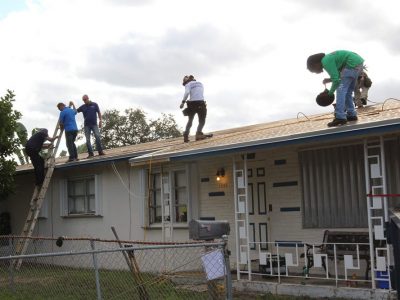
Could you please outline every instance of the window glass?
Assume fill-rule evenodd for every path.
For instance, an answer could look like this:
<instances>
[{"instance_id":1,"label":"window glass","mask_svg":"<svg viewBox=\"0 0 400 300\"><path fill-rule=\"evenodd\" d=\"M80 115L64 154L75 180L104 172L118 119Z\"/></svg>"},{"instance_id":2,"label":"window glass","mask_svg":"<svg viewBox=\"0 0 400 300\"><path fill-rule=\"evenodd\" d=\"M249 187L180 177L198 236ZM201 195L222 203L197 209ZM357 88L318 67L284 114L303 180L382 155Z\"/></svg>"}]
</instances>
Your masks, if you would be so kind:
<instances>
[{"instance_id":1,"label":"window glass","mask_svg":"<svg viewBox=\"0 0 400 300\"><path fill-rule=\"evenodd\" d=\"M163 172L162 181L163 190L161 191L161 177L160 173L155 173L151 175L151 185L149 188L150 197L149 206L149 216L150 224L157 223L162 223L162 213L164 208L164 216L166 221L172 220L179 223L187 222L187 179L185 170L181 170L177 171ZM163 199L165 207L162 207L162 203ZM160 194L163 192L163 195Z\"/></svg>"},{"instance_id":2,"label":"window glass","mask_svg":"<svg viewBox=\"0 0 400 300\"><path fill-rule=\"evenodd\" d=\"M89 176L91 177L76 179L67 180L68 202L68 214L95 214L96 210L95 180L95 176Z\"/></svg>"}]
</instances>

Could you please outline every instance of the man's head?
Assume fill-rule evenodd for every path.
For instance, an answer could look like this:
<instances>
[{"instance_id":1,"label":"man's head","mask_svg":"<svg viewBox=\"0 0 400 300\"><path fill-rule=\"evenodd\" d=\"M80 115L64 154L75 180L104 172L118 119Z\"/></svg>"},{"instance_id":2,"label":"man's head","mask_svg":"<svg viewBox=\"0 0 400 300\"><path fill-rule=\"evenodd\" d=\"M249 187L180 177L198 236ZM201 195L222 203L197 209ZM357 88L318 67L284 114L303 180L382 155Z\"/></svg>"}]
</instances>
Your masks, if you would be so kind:
<instances>
[{"instance_id":1,"label":"man's head","mask_svg":"<svg viewBox=\"0 0 400 300\"><path fill-rule=\"evenodd\" d=\"M47 133L49 131L45 128L34 128L32 131L32 135L33 135L39 132L43 132Z\"/></svg>"},{"instance_id":2,"label":"man's head","mask_svg":"<svg viewBox=\"0 0 400 300\"><path fill-rule=\"evenodd\" d=\"M310 72L318 74L323 72L322 60L325 55L325 53L317 53L319 54L315 54L308 57L307 62L307 68Z\"/></svg>"},{"instance_id":3,"label":"man's head","mask_svg":"<svg viewBox=\"0 0 400 300\"><path fill-rule=\"evenodd\" d=\"M63 111L65 107L65 104L61 102L57 104L57 108L61 111Z\"/></svg>"},{"instance_id":4,"label":"man's head","mask_svg":"<svg viewBox=\"0 0 400 300\"><path fill-rule=\"evenodd\" d=\"M82 99L85 104L88 104L90 101L88 95L87 96L86 94L82 96Z\"/></svg>"},{"instance_id":5,"label":"man's head","mask_svg":"<svg viewBox=\"0 0 400 300\"><path fill-rule=\"evenodd\" d=\"M183 83L183 87L184 86L191 81L195 81L195 79L193 75L186 75L185 77L184 75L183 81L182 85Z\"/></svg>"}]
</instances>

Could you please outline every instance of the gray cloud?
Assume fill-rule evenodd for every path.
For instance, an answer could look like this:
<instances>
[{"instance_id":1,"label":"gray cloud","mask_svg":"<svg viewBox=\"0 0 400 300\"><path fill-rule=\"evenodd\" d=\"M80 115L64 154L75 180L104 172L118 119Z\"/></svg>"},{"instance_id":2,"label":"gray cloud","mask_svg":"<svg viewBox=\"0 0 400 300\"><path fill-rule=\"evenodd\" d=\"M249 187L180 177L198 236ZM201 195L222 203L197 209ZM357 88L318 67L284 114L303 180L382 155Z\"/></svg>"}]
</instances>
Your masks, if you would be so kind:
<instances>
[{"instance_id":1,"label":"gray cloud","mask_svg":"<svg viewBox=\"0 0 400 300\"><path fill-rule=\"evenodd\" d=\"M153 0L105 0L103 1L108 2L113 5L130 6L140 6L152 4L155 1Z\"/></svg>"},{"instance_id":2,"label":"gray cloud","mask_svg":"<svg viewBox=\"0 0 400 300\"><path fill-rule=\"evenodd\" d=\"M389 51L395 54L400 54L400 26L393 24L390 19L386 18L371 8L364 9L362 15L364 16L361 18L347 17L347 23L353 30L353 35L361 41L375 41L379 42L382 46L386 47Z\"/></svg>"},{"instance_id":3,"label":"gray cloud","mask_svg":"<svg viewBox=\"0 0 400 300\"><path fill-rule=\"evenodd\" d=\"M327 16L327 22L343 22L349 30L343 35L343 39L349 38L354 41L362 42L367 41L377 41L393 53L400 54L400 27L395 25L374 6L370 5L364 1L356 0L352 1L344 0L329 0L325 1L315 0L308 0L302 1L286 0L299 7L300 11L296 11L296 16L293 20L310 18L309 14L323 14ZM336 13L337 18L333 20L332 13Z\"/></svg>"},{"instance_id":4,"label":"gray cloud","mask_svg":"<svg viewBox=\"0 0 400 300\"><path fill-rule=\"evenodd\" d=\"M184 31L170 30L165 37L159 40L148 40L135 37L128 37L126 42L99 49L92 49L88 55L87 66L80 70L81 75L92 79L122 86L135 87L145 87L165 85L175 83L186 73L206 75L240 62L258 54L244 45L238 37L228 33L224 33L213 27L203 26Z\"/></svg>"},{"instance_id":5,"label":"gray cloud","mask_svg":"<svg viewBox=\"0 0 400 300\"><path fill-rule=\"evenodd\" d=\"M382 82L375 82L373 77L372 76L373 84L369 92L369 97L368 97L371 101L378 102L382 102L387 99L392 97L397 98L400 93L400 80L394 79L389 80Z\"/></svg>"},{"instance_id":6,"label":"gray cloud","mask_svg":"<svg viewBox=\"0 0 400 300\"><path fill-rule=\"evenodd\" d=\"M297 6L304 11L298 11L298 15L302 15L307 12L313 13L320 12L332 13L333 12L345 13L349 13L351 9L359 7L360 2L356 0L351 1L345 0L326 0L322 1L318 0L305 0L301 1L291 0L286 0L287 2Z\"/></svg>"}]
</instances>

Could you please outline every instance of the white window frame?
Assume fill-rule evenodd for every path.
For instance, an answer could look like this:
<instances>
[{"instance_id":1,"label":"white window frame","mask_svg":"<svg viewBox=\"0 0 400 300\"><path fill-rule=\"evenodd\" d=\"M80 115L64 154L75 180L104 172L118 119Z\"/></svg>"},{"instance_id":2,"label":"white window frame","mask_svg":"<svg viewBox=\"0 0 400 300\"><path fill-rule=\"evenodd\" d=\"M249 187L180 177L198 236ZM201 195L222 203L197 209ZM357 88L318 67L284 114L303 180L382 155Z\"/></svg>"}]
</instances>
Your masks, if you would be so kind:
<instances>
[{"instance_id":1,"label":"white window frame","mask_svg":"<svg viewBox=\"0 0 400 300\"><path fill-rule=\"evenodd\" d=\"M182 166L176 167L166 169L164 167L162 171L164 174L168 174L170 183L171 197L171 208L170 210L171 216L175 221L175 191L176 189L174 176L175 172L185 172L186 182L186 194L187 204L186 202L187 217L186 221L182 222L173 222L173 226L176 228L182 227L187 228L189 220L191 220L191 202L189 198L190 192L190 185L189 168L186 166ZM145 213L147 216L147 222L146 226L157 228L162 226L162 222L150 223L150 207L147 199L145 199ZM161 168L156 168L151 171L152 175L161 173ZM148 187L148 183L146 179L146 195L148 190L150 194L151 192ZM147 177L149 171L147 169ZM153 178L153 176L150 177Z\"/></svg>"},{"instance_id":2,"label":"white window frame","mask_svg":"<svg viewBox=\"0 0 400 300\"><path fill-rule=\"evenodd\" d=\"M90 175L71 177L60 180L60 215L63 217L84 217L103 216L103 208L101 186L101 181L102 179L100 174L90 174ZM68 181L80 180L81 179L94 178L95 182L95 213L69 213L68 192Z\"/></svg>"}]
</instances>

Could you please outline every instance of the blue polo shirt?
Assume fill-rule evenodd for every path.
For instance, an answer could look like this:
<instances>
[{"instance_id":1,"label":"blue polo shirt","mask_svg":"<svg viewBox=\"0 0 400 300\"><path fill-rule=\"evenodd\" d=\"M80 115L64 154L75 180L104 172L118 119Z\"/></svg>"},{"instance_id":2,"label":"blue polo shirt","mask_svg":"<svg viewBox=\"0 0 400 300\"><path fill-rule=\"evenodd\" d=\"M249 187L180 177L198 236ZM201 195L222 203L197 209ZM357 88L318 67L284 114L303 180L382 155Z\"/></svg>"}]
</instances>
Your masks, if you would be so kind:
<instances>
[{"instance_id":1,"label":"blue polo shirt","mask_svg":"<svg viewBox=\"0 0 400 300\"><path fill-rule=\"evenodd\" d=\"M75 116L77 113L76 111L68 107L65 107L60 113L60 117L59 119L60 123L64 126L64 130L67 132L73 131L77 131L78 129L75 118Z\"/></svg>"},{"instance_id":2,"label":"blue polo shirt","mask_svg":"<svg viewBox=\"0 0 400 300\"><path fill-rule=\"evenodd\" d=\"M84 125L87 126L93 126L97 125L97 113L99 113L100 112L99 107L97 104L98 103L92 102L90 100L89 104L84 104L77 109L78 112L82 112L84 117Z\"/></svg>"}]
</instances>

